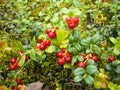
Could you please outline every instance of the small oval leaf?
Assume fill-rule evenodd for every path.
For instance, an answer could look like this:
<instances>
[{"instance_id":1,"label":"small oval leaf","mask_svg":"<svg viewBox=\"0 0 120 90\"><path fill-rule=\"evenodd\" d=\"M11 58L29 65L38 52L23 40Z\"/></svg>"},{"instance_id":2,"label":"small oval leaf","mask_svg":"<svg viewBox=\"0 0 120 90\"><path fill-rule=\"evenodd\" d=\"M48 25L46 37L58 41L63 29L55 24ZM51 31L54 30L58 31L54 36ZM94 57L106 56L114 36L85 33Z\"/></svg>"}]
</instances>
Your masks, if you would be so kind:
<instances>
[{"instance_id":1,"label":"small oval leaf","mask_svg":"<svg viewBox=\"0 0 120 90\"><path fill-rule=\"evenodd\" d=\"M25 62L25 55L23 55L20 59L18 63L19 66L21 67Z\"/></svg>"},{"instance_id":2,"label":"small oval leaf","mask_svg":"<svg viewBox=\"0 0 120 90\"><path fill-rule=\"evenodd\" d=\"M83 77L81 76L75 76L74 78L74 82L79 82L83 80Z\"/></svg>"}]
</instances>

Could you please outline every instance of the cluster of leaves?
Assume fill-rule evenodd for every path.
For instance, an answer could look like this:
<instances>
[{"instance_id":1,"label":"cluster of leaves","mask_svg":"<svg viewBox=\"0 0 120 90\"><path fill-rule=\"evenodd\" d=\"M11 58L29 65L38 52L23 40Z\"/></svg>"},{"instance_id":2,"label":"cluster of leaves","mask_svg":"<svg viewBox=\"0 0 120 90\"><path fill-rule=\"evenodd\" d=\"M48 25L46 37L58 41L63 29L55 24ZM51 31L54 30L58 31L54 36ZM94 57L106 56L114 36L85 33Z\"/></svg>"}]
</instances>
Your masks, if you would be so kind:
<instances>
[{"instance_id":1,"label":"cluster of leaves","mask_svg":"<svg viewBox=\"0 0 120 90\"><path fill-rule=\"evenodd\" d=\"M114 83L119 84L120 79L119 78L120 68L119 63L120 47L120 31L119 33L120 27L120 0L109 0L102 3L102 0L43 0L2 0L0 3L0 64L1 62L0 69L0 84L9 86L13 85L11 81L11 78L21 77L23 84L27 84L39 80L53 88L56 86L56 88L62 88L62 84L67 83L73 83L74 79L74 83L79 82L78 86L85 83L80 81L84 80L88 84L94 84L95 88L107 88L107 83L110 89L108 82L106 74L108 75L110 79ZM55 39L50 39L52 44L43 51L36 48L37 40L41 39L45 40L49 39L46 33L47 28L53 28L57 27L58 29ZM61 48L67 49L72 55L72 62L63 65L62 67L57 64L57 52L61 50ZM79 55L83 53L86 54L94 53L98 55L99 61L96 63L91 59L86 60L86 68L77 67L77 62L79 61L83 62L85 60ZM9 67L10 59L13 57L18 57L18 51L21 50L25 53L21 56L19 60L19 64L20 68L14 71L10 71ZM72 17L76 16L81 20L73 30L69 29L65 20L68 16ZM117 60L111 63L106 60L110 55L115 56L116 59ZM106 67L105 71L108 71L104 75L99 73L100 68L104 69ZM28 62L25 62L25 55L28 55L30 58ZM105 87L101 84L106 84ZM107 37L111 37L110 39ZM97 78L102 78L100 79Z\"/></svg>"}]
</instances>

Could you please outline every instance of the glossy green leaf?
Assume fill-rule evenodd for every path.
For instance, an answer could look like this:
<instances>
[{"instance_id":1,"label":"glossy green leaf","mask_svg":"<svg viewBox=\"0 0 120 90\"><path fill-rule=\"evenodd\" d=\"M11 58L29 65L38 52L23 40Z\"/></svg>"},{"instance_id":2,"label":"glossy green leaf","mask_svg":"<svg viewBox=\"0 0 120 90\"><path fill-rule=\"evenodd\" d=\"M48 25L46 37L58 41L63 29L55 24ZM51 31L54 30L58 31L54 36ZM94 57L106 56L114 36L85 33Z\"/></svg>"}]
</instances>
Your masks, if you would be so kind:
<instances>
[{"instance_id":1,"label":"glossy green leaf","mask_svg":"<svg viewBox=\"0 0 120 90\"><path fill-rule=\"evenodd\" d=\"M72 68L71 63L66 63L65 65L64 63L64 68Z\"/></svg>"},{"instance_id":2,"label":"glossy green leaf","mask_svg":"<svg viewBox=\"0 0 120 90\"><path fill-rule=\"evenodd\" d=\"M90 60L92 59L88 60L87 60L86 64L89 65L94 65L95 64L94 60Z\"/></svg>"},{"instance_id":3,"label":"glossy green leaf","mask_svg":"<svg viewBox=\"0 0 120 90\"><path fill-rule=\"evenodd\" d=\"M86 52L87 54L91 52L92 51L88 48L87 47Z\"/></svg>"},{"instance_id":4,"label":"glossy green leaf","mask_svg":"<svg viewBox=\"0 0 120 90\"><path fill-rule=\"evenodd\" d=\"M25 48L23 47L22 43L18 41L17 45L20 51L21 49L24 53L25 52Z\"/></svg>"},{"instance_id":5,"label":"glossy green leaf","mask_svg":"<svg viewBox=\"0 0 120 90\"><path fill-rule=\"evenodd\" d=\"M69 32L65 30L60 30L60 28L57 32L56 37L57 37L57 41L60 43L66 39L68 37L69 33Z\"/></svg>"},{"instance_id":6,"label":"glossy green leaf","mask_svg":"<svg viewBox=\"0 0 120 90\"><path fill-rule=\"evenodd\" d=\"M74 42L77 41L79 40L77 39L81 39L79 37L80 35L78 31L74 31L73 33L73 37L74 39L75 37Z\"/></svg>"},{"instance_id":7,"label":"glossy green leaf","mask_svg":"<svg viewBox=\"0 0 120 90\"><path fill-rule=\"evenodd\" d=\"M59 18L56 14L51 20L52 23L58 23L59 22Z\"/></svg>"},{"instance_id":8,"label":"glossy green leaf","mask_svg":"<svg viewBox=\"0 0 120 90\"><path fill-rule=\"evenodd\" d=\"M25 55L23 55L20 59L18 63L19 66L21 67L25 62Z\"/></svg>"},{"instance_id":9,"label":"glossy green leaf","mask_svg":"<svg viewBox=\"0 0 120 90\"><path fill-rule=\"evenodd\" d=\"M34 49L33 51L32 49L30 53L30 57L32 60L36 60L36 57Z\"/></svg>"},{"instance_id":10,"label":"glossy green leaf","mask_svg":"<svg viewBox=\"0 0 120 90\"><path fill-rule=\"evenodd\" d=\"M77 62L77 60L76 56L73 56L72 59L72 65L75 65L73 64Z\"/></svg>"},{"instance_id":11,"label":"glossy green leaf","mask_svg":"<svg viewBox=\"0 0 120 90\"><path fill-rule=\"evenodd\" d=\"M117 67L115 70L115 72L120 74L120 67Z\"/></svg>"},{"instance_id":12,"label":"glossy green leaf","mask_svg":"<svg viewBox=\"0 0 120 90\"><path fill-rule=\"evenodd\" d=\"M86 83L92 85L94 82L94 80L92 76L88 75L86 75L84 79Z\"/></svg>"},{"instance_id":13,"label":"glossy green leaf","mask_svg":"<svg viewBox=\"0 0 120 90\"><path fill-rule=\"evenodd\" d=\"M110 64L107 64L105 67L106 70L112 70L112 68Z\"/></svg>"},{"instance_id":14,"label":"glossy green leaf","mask_svg":"<svg viewBox=\"0 0 120 90\"><path fill-rule=\"evenodd\" d=\"M38 39L42 39L45 40L46 38L46 34L42 34L38 36Z\"/></svg>"},{"instance_id":15,"label":"glossy green leaf","mask_svg":"<svg viewBox=\"0 0 120 90\"><path fill-rule=\"evenodd\" d=\"M31 46L35 48L36 46L36 41L34 36L31 42Z\"/></svg>"},{"instance_id":16,"label":"glossy green leaf","mask_svg":"<svg viewBox=\"0 0 120 90\"><path fill-rule=\"evenodd\" d=\"M112 61L111 64L112 66L116 67L117 66L117 62L116 61Z\"/></svg>"},{"instance_id":17,"label":"glossy green leaf","mask_svg":"<svg viewBox=\"0 0 120 90\"><path fill-rule=\"evenodd\" d=\"M82 13L79 9L75 8L73 9L72 10L73 14L76 16L80 16Z\"/></svg>"},{"instance_id":18,"label":"glossy green leaf","mask_svg":"<svg viewBox=\"0 0 120 90\"><path fill-rule=\"evenodd\" d=\"M75 76L74 78L74 82L79 82L83 80L83 77L81 76Z\"/></svg>"},{"instance_id":19,"label":"glossy green leaf","mask_svg":"<svg viewBox=\"0 0 120 90\"><path fill-rule=\"evenodd\" d=\"M68 9L66 8L62 8L60 11L65 14L69 13L68 12Z\"/></svg>"},{"instance_id":20,"label":"glossy green leaf","mask_svg":"<svg viewBox=\"0 0 120 90\"><path fill-rule=\"evenodd\" d=\"M47 46L49 47L45 49L47 50L44 50L48 53L52 53L55 52L56 48L54 45L49 45L51 46Z\"/></svg>"},{"instance_id":21,"label":"glossy green leaf","mask_svg":"<svg viewBox=\"0 0 120 90\"><path fill-rule=\"evenodd\" d=\"M91 42L89 42L85 39L84 38L81 42L82 45L85 46L89 47L90 43Z\"/></svg>"},{"instance_id":22,"label":"glossy green leaf","mask_svg":"<svg viewBox=\"0 0 120 90\"><path fill-rule=\"evenodd\" d=\"M88 65L86 68L86 72L89 74L93 74L98 73L98 70L96 66L94 65Z\"/></svg>"},{"instance_id":23,"label":"glossy green leaf","mask_svg":"<svg viewBox=\"0 0 120 90\"><path fill-rule=\"evenodd\" d=\"M78 54L78 50L74 47L72 47L72 52L74 55Z\"/></svg>"},{"instance_id":24,"label":"glossy green leaf","mask_svg":"<svg viewBox=\"0 0 120 90\"><path fill-rule=\"evenodd\" d=\"M115 45L114 47L114 51L113 51L115 55L119 55L120 53L120 45Z\"/></svg>"},{"instance_id":25,"label":"glossy green leaf","mask_svg":"<svg viewBox=\"0 0 120 90\"><path fill-rule=\"evenodd\" d=\"M84 61L83 57L80 55L78 57L79 62L80 61Z\"/></svg>"},{"instance_id":26,"label":"glossy green leaf","mask_svg":"<svg viewBox=\"0 0 120 90\"><path fill-rule=\"evenodd\" d=\"M110 41L115 45L120 44L120 41L119 41L116 39L112 37L110 37Z\"/></svg>"},{"instance_id":27,"label":"glossy green leaf","mask_svg":"<svg viewBox=\"0 0 120 90\"><path fill-rule=\"evenodd\" d=\"M101 51L100 47L94 44L93 46L92 44L92 49L96 54L100 54L101 52Z\"/></svg>"},{"instance_id":28,"label":"glossy green leaf","mask_svg":"<svg viewBox=\"0 0 120 90\"><path fill-rule=\"evenodd\" d=\"M72 43L74 42L74 38L71 33L69 36L69 40L71 44Z\"/></svg>"},{"instance_id":29,"label":"glossy green leaf","mask_svg":"<svg viewBox=\"0 0 120 90\"><path fill-rule=\"evenodd\" d=\"M101 37L100 36L97 32L92 38L91 40L93 44L94 42L94 44L98 43Z\"/></svg>"},{"instance_id":30,"label":"glossy green leaf","mask_svg":"<svg viewBox=\"0 0 120 90\"><path fill-rule=\"evenodd\" d=\"M79 43L75 43L74 47L78 50L76 51L80 51L81 49L81 47Z\"/></svg>"},{"instance_id":31,"label":"glossy green leaf","mask_svg":"<svg viewBox=\"0 0 120 90\"><path fill-rule=\"evenodd\" d=\"M74 71L74 75L76 76L77 75L81 75L85 73L85 69L81 68L76 68Z\"/></svg>"}]
</instances>

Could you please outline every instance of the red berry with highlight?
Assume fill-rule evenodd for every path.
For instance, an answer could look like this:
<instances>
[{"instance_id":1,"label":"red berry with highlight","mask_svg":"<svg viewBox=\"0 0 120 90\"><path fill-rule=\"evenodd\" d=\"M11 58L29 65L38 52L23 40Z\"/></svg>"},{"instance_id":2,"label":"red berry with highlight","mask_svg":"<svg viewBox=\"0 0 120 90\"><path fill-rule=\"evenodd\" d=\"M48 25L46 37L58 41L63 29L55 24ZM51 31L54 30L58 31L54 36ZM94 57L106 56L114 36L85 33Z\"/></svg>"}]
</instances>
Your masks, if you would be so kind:
<instances>
[{"instance_id":1,"label":"red berry with highlight","mask_svg":"<svg viewBox=\"0 0 120 90\"><path fill-rule=\"evenodd\" d=\"M115 58L111 56L111 57L108 58L108 61L111 62L115 61Z\"/></svg>"},{"instance_id":2,"label":"red berry with highlight","mask_svg":"<svg viewBox=\"0 0 120 90\"><path fill-rule=\"evenodd\" d=\"M80 62L77 63L78 67L85 68L86 66L87 65L83 62L78 61Z\"/></svg>"},{"instance_id":3,"label":"red berry with highlight","mask_svg":"<svg viewBox=\"0 0 120 90\"><path fill-rule=\"evenodd\" d=\"M91 60L92 59L96 62L98 62L98 57L99 56L96 55L92 56Z\"/></svg>"},{"instance_id":4,"label":"red berry with highlight","mask_svg":"<svg viewBox=\"0 0 120 90\"><path fill-rule=\"evenodd\" d=\"M46 49L46 45L43 43L41 43L39 49L41 50L45 50Z\"/></svg>"},{"instance_id":5,"label":"red berry with highlight","mask_svg":"<svg viewBox=\"0 0 120 90\"><path fill-rule=\"evenodd\" d=\"M69 63L72 61L72 57L69 55L68 54L65 58L65 60L68 64Z\"/></svg>"},{"instance_id":6,"label":"red berry with highlight","mask_svg":"<svg viewBox=\"0 0 120 90\"><path fill-rule=\"evenodd\" d=\"M14 65L16 63L17 59L18 58L12 58L11 60L11 64Z\"/></svg>"},{"instance_id":7,"label":"red berry with highlight","mask_svg":"<svg viewBox=\"0 0 120 90\"><path fill-rule=\"evenodd\" d=\"M55 39L55 33L53 32L49 32L51 33L48 33L49 38L53 39L54 37Z\"/></svg>"},{"instance_id":8,"label":"red berry with highlight","mask_svg":"<svg viewBox=\"0 0 120 90\"><path fill-rule=\"evenodd\" d=\"M10 65L10 70L15 70L16 68L16 66L14 65Z\"/></svg>"},{"instance_id":9,"label":"red berry with highlight","mask_svg":"<svg viewBox=\"0 0 120 90\"><path fill-rule=\"evenodd\" d=\"M74 17L73 20L75 24L78 24L79 22L79 18L78 17Z\"/></svg>"},{"instance_id":10,"label":"red berry with highlight","mask_svg":"<svg viewBox=\"0 0 120 90\"><path fill-rule=\"evenodd\" d=\"M65 54L61 51L57 53L57 55L59 58L63 58L63 54Z\"/></svg>"},{"instance_id":11,"label":"red berry with highlight","mask_svg":"<svg viewBox=\"0 0 120 90\"><path fill-rule=\"evenodd\" d=\"M49 28L47 28L46 31L47 34L51 32L51 29Z\"/></svg>"},{"instance_id":12,"label":"red berry with highlight","mask_svg":"<svg viewBox=\"0 0 120 90\"><path fill-rule=\"evenodd\" d=\"M74 20L70 17L67 17L66 20L67 24L71 24L73 21Z\"/></svg>"},{"instance_id":13,"label":"red berry with highlight","mask_svg":"<svg viewBox=\"0 0 120 90\"><path fill-rule=\"evenodd\" d=\"M64 58L58 58L58 64L60 65L64 65L65 63L65 62Z\"/></svg>"},{"instance_id":14,"label":"red berry with highlight","mask_svg":"<svg viewBox=\"0 0 120 90\"><path fill-rule=\"evenodd\" d=\"M68 27L71 29L74 29L76 25L73 23L69 24L68 23Z\"/></svg>"},{"instance_id":15,"label":"red berry with highlight","mask_svg":"<svg viewBox=\"0 0 120 90\"><path fill-rule=\"evenodd\" d=\"M19 86L21 83L21 79L17 78L16 81Z\"/></svg>"},{"instance_id":16,"label":"red berry with highlight","mask_svg":"<svg viewBox=\"0 0 120 90\"><path fill-rule=\"evenodd\" d=\"M45 42L46 46L50 46L51 42L50 40L46 40Z\"/></svg>"}]
</instances>

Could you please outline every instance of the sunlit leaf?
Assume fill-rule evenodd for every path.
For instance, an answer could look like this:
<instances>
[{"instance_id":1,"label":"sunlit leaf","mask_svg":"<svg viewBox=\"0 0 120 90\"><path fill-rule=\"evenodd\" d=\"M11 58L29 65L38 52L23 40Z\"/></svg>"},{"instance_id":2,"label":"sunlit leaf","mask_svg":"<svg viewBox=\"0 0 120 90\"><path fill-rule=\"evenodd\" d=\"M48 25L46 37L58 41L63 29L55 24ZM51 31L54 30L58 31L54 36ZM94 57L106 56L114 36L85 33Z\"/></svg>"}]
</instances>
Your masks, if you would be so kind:
<instances>
[{"instance_id":1,"label":"sunlit leaf","mask_svg":"<svg viewBox=\"0 0 120 90\"><path fill-rule=\"evenodd\" d=\"M25 55L23 55L20 59L18 63L19 66L21 67L25 62Z\"/></svg>"}]
</instances>

